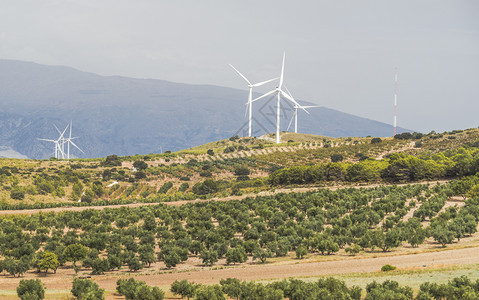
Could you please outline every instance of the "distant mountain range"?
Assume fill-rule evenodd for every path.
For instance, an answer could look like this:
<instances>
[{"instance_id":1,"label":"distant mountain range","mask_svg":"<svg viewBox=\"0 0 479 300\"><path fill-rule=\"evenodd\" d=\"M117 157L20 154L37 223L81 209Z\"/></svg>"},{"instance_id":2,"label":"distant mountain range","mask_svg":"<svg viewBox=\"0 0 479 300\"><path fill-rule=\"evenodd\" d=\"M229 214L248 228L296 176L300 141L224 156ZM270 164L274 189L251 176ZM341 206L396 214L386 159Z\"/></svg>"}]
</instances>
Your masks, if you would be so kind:
<instances>
[{"instance_id":1,"label":"distant mountain range","mask_svg":"<svg viewBox=\"0 0 479 300\"><path fill-rule=\"evenodd\" d=\"M37 140L37 138L56 139L58 135L53 125L63 129L73 120L73 136L79 137L75 141L83 150L85 154L72 150L76 157L103 157L111 154L126 155L156 153L167 150L179 150L236 135L247 135L247 120L244 115L247 91L209 85L196 85L176 83L160 80L138 79L115 76L102 76L77 70L69 67L47 66L29 62L9 60L0 60L0 157L37 158L47 158L53 156L54 144ZM310 109L310 116L300 111L298 132L336 137L343 136L390 136L393 130L390 125L323 107ZM258 136L275 131L275 100L271 99L254 105L254 135ZM284 103L282 113L282 130L286 130L293 112L291 105ZM408 131L399 127L398 132ZM312 105L308 102L301 101L305 105Z\"/></svg>"}]
</instances>

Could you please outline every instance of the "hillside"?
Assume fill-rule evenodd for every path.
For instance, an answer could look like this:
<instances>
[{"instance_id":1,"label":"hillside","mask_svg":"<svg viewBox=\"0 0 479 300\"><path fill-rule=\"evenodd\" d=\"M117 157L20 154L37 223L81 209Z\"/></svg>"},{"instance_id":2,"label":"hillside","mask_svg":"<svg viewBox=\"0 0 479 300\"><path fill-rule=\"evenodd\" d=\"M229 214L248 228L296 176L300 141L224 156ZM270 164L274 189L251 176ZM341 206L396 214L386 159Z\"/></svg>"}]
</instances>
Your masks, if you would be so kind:
<instances>
[{"instance_id":1,"label":"hillside","mask_svg":"<svg viewBox=\"0 0 479 300\"><path fill-rule=\"evenodd\" d=\"M137 79L115 76L101 76L66 67L48 66L19 61L0 60L0 147L6 151L0 152L0 156L11 155L15 157L48 158L53 155L53 145L46 142L39 142L37 138L55 139L57 135L53 125L63 128L72 120L74 136L79 137L78 144L86 153L73 152L78 157L104 157L111 154L128 155L143 153L159 153L163 150L179 150L238 135L243 136L247 130L247 123L244 115L246 91L210 85L191 85L151 79ZM311 115L300 113L299 132L333 137L362 136L390 136L393 129L390 125L348 114L324 107L309 110ZM275 121L270 114L275 101L266 101L254 106L254 135L258 136L275 131ZM286 129L293 112L292 107L285 103L283 111L282 130ZM305 101L305 105L312 104Z\"/></svg>"},{"instance_id":2,"label":"hillside","mask_svg":"<svg viewBox=\"0 0 479 300\"><path fill-rule=\"evenodd\" d=\"M316 294L336 293L339 299L359 299L366 294L382 288L372 281L397 280L388 284L387 291L394 300L405 294L411 299L438 290L425 282L440 284L442 293L457 294L476 288L479 235L479 128L436 134L404 133L393 138L361 137L335 138L305 134L284 133L285 143L277 145L271 142L271 135L258 138L232 137L176 152L92 159L56 160L0 159L0 267L0 297L11 294L22 279L40 279L47 288L47 299L66 298L76 278L90 278L105 290L106 299L118 299L118 293L125 294L134 284L155 286L166 292L166 299L178 299L180 279L182 287L192 285L194 293L207 288L200 284L211 284L212 288L231 297L230 291L219 286L234 285L244 293L262 293L247 299L264 299L264 293L275 293L274 299L284 299L293 287L311 298ZM254 283L249 280L260 280L265 283ZM463 291L458 285L470 287Z\"/></svg>"}]
</instances>

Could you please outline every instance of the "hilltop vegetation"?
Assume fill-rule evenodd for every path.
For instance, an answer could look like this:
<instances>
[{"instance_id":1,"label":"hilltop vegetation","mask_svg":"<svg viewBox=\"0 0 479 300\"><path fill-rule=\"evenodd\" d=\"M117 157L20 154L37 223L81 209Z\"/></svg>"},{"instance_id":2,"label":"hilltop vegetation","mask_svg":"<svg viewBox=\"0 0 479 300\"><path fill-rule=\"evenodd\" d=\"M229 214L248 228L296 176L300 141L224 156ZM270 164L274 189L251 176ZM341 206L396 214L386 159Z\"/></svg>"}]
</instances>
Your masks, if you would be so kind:
<instances>
[{"instance_id":1,"label":"hilltop vegetation","mask_svg":"<svg viewBox=\"0 0 479 300\"><path fill-rule=\"evenodd\" d=\"M115 155L102 159L62 161L0 159L0 206L5 207L43 207L65 205L82 205L142 202L158 202L248 194L268 190L276 186L306 184L393 182L414 182L422 180L451 179L474 175L479 168L478 157L479 130L472 129L438 134L432 133L426 135L405 133L392 138L331 138L285 133L283 138L289 140L285 143L278 145L263 139L235 137L179 152L119 157Z\"/></svg>"}]
</instances>

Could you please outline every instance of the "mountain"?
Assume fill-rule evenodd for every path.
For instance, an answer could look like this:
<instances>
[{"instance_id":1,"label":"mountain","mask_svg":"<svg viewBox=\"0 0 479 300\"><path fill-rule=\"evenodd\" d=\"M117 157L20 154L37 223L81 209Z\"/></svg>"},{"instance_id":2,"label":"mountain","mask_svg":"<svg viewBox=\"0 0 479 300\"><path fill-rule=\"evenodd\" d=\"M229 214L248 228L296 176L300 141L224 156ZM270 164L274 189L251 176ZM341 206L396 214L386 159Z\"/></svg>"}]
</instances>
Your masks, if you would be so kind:
<instances>
[{"instance_id":1,"label":"mountain","mask_svg":"<svg viewBox=\"0 0 479 300\"><path fill-rule=\"evenodd\" d=\"M38 141L37 138L56 139L58 135L54 125L63 130L72 119L74 136L79 137L75 141L86 154L71 150L78 157L103 157L111 154L126 155L156 153L166 150L178 150L229 137L236 134L241 136L247 134L247 121L244 114L247 91L210 85L191 85L151 79L138 79L116 76L102 76L62 66L49 66L28 62L9 60L0 60L0 151L0 156L14 155L18 157L47 158L53 155L53 143ZM321 107L310 109L310 116L300 111L299 132L337 137L342 136L390 136L392 132L391 125ZM275 131L275 101L271 99L254 105L254 136ZM281 128L286 130L294 109L286 102L283 106ZM312 104L302 101L306 105Z\"/></svg>"}]
</instances>

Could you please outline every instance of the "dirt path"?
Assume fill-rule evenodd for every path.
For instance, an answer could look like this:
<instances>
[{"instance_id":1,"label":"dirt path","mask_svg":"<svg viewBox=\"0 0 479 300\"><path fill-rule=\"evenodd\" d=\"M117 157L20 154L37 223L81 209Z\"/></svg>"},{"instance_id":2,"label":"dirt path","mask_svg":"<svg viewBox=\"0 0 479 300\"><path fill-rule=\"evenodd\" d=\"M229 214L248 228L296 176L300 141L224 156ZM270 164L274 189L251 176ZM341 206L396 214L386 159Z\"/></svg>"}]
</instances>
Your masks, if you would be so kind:
<instances>
[{"instance_id":1,"label":"dirt path","mask_svg":"<svg viewBox=\"0 0 479 300\"><path fill-rule=\"evenodd\" d=\"M273 264L255 265L244 265L213 270L207 269L177 272L166 272L162 274L142 274L133 277L138 280L144 280L148 285L161 286L168 286L175 280L185 279L198 283L217 283L222 279L233 277L243 280L258 280L279 279L293 277L308 277L334 275L354 273L366 273L379 271L383 265L390 264L402 269L424 268L465 264L479 264L479 246L468 248L447 250L414 254L390 256L368 257L344 257L333 260L318 262L312 262L293 260ZM29 272L22 278L14 278L0 275L0 290L8 290L16 287L21 279L40 278L48 290L67 290L71 288L73 271L69 269L59 269L57 274L40 275ZM135 273L123 272L119 274L110 274L91 277L102 287L110 291L115 289L118 278L130 276ZM336 258L332 255L331 259Z\"/></svg>"}]
</instances>

